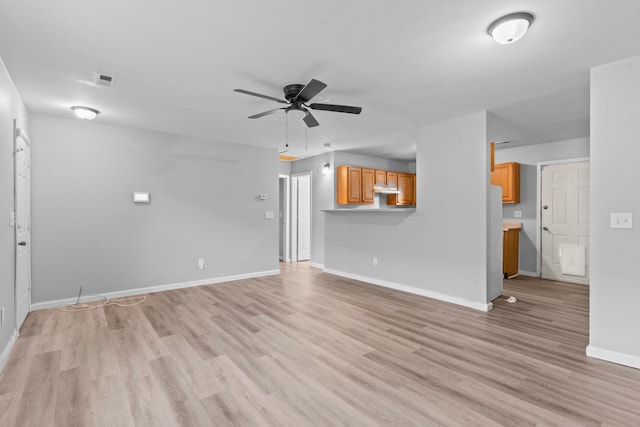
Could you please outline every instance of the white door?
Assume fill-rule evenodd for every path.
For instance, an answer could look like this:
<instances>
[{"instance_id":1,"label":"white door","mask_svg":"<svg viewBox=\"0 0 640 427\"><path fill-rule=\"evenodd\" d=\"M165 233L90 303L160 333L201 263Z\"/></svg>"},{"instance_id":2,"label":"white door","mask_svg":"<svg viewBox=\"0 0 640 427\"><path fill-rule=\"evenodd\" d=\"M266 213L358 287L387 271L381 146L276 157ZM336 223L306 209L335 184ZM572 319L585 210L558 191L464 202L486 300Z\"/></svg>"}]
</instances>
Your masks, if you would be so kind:
<instances>
[{"instance_id":1,"label":"white door","mask_svg":"<svg viewBox=\"0 0 640 427\"><path fill-rule=\"evenodd\" d=\"M541 278L588 284L589 280L589 197L590 191L589 162L574 163L542 166L541 177Z\"/></svg>"},{"instance_id":2,"label":"white door","mask_svg":"<svg viewBox=\"0 0 640 427\"><path fill-rule=\"evenodd\" d=\"M297 177L298 184L297 185L297 261L310 260L311 220L311 176L310 175L302 175Z\"/></svg>"},{"instance_id":3,"label":"white door","mask_svg":"<svg viewBox=\"0 0 640 427\"><path fill-rule=\"evenodd\" d=\"M31 279L30 266L31 254L30 249L31 245L30 236L31 223L30 218L30 169L31 165L30 150L30 145L27 135L20 129L16 129L15 146L15 213L16 219L15 230L16 255L15 259L16 267L15 287L16 303L16 329L19 329L30 310L31 296Z\"/></svg>"}]
</instances>

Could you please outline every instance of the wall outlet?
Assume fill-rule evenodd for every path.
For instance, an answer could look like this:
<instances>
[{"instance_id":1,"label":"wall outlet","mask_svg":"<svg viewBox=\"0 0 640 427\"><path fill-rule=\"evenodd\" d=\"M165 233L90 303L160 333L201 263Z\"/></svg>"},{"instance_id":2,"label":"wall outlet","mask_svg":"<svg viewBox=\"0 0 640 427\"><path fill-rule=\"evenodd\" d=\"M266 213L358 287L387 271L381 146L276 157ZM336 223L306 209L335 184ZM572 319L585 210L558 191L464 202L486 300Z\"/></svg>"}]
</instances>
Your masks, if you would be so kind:
<instances>
[{"instance_id":1,"label":"wall outlet","mask_svg":"<svg viewBox=\"0 0 640 427\"><path fill-rule=\"evenodd\" d=\"M521 218L522 216L522 212L523 211L518 210L514 211L514 217L517 218Z\"/></svg>"},{"instance_id":2,"label":"wall outlet","mask_svg":"<svg viewBox=\"0 0 640 427\"><path fill-rule=\"evenodd\" d=\"M1 327L4 323L5 317L5 309L3 306L0 310L0 325Z\"/></svg>"},{"instance_id":3,"label":"wall outlet","mask_svg":"<svg viewBox=\"0 0 640 427\"><path fill-rule=\"evenodd\" d=\"M199 269L203 270L204 268L204 258L199 258L198 261L198 265Z\"/></svg>"},{"instance_id":4,"label":"wall outlet","mask_svg":"<svg viewBox=\"0 0 640 427\"><path fill-rule=\"evenodd\" d=\"M378 264L378 259L377 257L373 257L373 258L372 262L373 266L377 266Z\"/></svg>"}]
</instances>

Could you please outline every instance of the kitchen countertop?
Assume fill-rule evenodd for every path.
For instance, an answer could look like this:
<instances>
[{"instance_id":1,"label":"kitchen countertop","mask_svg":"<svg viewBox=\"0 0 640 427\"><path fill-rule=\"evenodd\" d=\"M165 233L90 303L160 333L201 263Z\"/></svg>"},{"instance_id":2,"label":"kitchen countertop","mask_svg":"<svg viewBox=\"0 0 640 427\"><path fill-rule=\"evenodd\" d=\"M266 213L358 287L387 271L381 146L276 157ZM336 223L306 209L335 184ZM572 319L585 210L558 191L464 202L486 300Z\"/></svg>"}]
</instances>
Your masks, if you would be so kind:
<instances>
[{"instance_id":1,"label":"kitchen countertop","mask_svg":"<svg viewBox=\"0 0 640 427\"><path fill-rule=\"evenodd\" d=\"M504 222L503 221L502 226L503 231L517 230L521 230L522 228L522 223L516 222Z\"/></svg>"}]
</instances>

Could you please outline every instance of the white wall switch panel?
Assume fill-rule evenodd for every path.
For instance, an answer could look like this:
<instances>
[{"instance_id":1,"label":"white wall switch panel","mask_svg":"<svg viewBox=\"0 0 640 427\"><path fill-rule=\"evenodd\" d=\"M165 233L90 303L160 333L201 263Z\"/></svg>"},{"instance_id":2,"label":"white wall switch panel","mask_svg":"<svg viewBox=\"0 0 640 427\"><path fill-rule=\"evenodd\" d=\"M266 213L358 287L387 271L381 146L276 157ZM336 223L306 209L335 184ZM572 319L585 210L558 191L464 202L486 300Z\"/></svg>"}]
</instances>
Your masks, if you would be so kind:
<instances>
[{"instance_id":1,"label":"white wall switch panel","mask_svg":"<svg viewBox=\"0 0 640 427\"><path fill-rule=\"evenodd\" d=\"M517 218L521 218L522 216L522 212L523 211L518 210L514 211L514 217Z\"/></svg>"},{"instance_id":2,"label":"white wall switch panel","mask_svg":"<svg viewBox=\"0 0 640 427\"><path fill-rule=\"evenodd\" d=\"M632 213L611 213L611 228L632 228Z\"/></svg>"},{"instance_id":3,"label":"white wall switch panel","mask_svg":"<svg viewBox=\"0 0 640 427\"><path fill-rule=\"evenodd\" d=\"M274 212L272 211L265 211L264 216L265 219L273 219L274 217Z\"/></svg>"},{"instance_id":4,"label":"white wall switch panel","mask_svg":"<svg viewBox=\"0 0 640 427\"><path fill-rule=\"evenodd\" d=\"M204 268L204 258L199 258L198 261L198 265L199 269L203 270Z\"/></svg>"},{"instance_id":5,"label":"white wall switch panel","mask_svg":"<svg viewBox=\"0 0 640 427\"><path fill-rule=\"evenodd\" d=\"M14 227L15 225L15 211L10 211L10 227Z\"/></svg>"}]
</instances>

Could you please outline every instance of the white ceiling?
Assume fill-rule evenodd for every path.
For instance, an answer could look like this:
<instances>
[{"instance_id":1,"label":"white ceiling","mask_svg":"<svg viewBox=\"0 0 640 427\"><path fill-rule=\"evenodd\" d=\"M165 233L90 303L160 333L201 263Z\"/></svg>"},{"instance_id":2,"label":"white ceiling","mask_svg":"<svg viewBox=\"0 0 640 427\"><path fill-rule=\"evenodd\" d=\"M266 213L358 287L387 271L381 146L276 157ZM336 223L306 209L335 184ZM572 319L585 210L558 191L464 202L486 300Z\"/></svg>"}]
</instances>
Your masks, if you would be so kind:
<instances>
[{"instance_id":1,"label":"white ceiling","mask_svg":"<svg viewBox=\"0 0 640 427\"><path fill-rule=\"evenodd\" d=\"M492 112L491 138L529 143L588 135L588 88L590 67L640 54L640 0L458 0L348 1L270 0L219 1L119 0L99 1L81 0L0 0L0 53L30 112L72 118L71 105L86 105L101 110L98 122L244 144L283 148L285 137L285 113L249 120L247 116L280 106L274 102L233 92L236 87L281 98L283 85L319 79L329 86L312 101L363 106L361 116L322 111L313 112L321 126L308 130L308 153L319 152L326 141L332 143L334 149L409 159L414 156L416 127L483 110ZM529 11L537 17L528 34L514 45L497 45L485 32L494 19L515 11ZM305 128L299 123L289 123L291 152L304 152ZM108 88L93 85L96 71L116 76L116 87Z\"/></svg>"}]
</instances>

